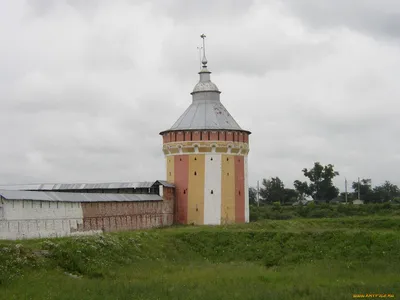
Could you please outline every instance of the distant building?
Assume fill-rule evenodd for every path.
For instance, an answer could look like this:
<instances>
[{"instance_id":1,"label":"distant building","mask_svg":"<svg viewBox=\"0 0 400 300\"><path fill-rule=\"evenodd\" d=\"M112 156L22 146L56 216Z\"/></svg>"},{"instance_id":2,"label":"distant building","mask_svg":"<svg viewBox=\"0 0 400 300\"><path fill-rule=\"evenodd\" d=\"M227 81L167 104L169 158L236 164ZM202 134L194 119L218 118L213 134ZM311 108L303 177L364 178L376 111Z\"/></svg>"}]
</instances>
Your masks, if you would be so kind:
<instances>
[{"instance_id":1,"label":"distant building","mask_svg":"<svg viewBox=\"0 0 400 300\"><path fill-rule=\"evenodd\" d=\"M314 200L312 199L301 199L303 200L299 200L293 203L292 205L295 206L303 205L307 205L311 203L314 203Z\"/></svg>"},{"instance_id":2,"label":"distant building","mask_svg":"<svg viewBox=\"0 0 400 300\"><path fill-rule=\"evenodd\" d=\"M357 200L353 200L353 204L356 205L360 205L364 204L364 201L359 199L355 199Z\"/></svg>"}]
</instances>

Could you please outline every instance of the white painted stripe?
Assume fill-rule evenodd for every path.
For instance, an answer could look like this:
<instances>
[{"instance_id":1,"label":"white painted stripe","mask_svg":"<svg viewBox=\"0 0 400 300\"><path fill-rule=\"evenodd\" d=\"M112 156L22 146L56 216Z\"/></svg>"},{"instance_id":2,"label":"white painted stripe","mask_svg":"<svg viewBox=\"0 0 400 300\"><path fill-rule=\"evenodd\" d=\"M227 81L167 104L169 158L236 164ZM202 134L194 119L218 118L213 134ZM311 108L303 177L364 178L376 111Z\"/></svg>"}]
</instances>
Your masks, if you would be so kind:
<instances>
[{"instance_id":1,"label":"white painted stripe","mask_svg":"<svg viewBox=\"0 0 400 300\"><path fill-rule=\"evenodd\" d=\"M221 221L221 158L221 154L205 154L205 170L204 205L204 224L209 225L219 225Z\"/></svg>"},{"instance_id":2,"label":"white painted stripe","mask_svg":"<svg viewBox=\"0 0 400 300\"><path fill-rule=\"evenodd\" d=\"M245 222L248 223L249 221L249 195L248 176L248 157L246 154L244 162L244 167L245 185L244 183L245 189Z\"/></svg>"}]
</instances>

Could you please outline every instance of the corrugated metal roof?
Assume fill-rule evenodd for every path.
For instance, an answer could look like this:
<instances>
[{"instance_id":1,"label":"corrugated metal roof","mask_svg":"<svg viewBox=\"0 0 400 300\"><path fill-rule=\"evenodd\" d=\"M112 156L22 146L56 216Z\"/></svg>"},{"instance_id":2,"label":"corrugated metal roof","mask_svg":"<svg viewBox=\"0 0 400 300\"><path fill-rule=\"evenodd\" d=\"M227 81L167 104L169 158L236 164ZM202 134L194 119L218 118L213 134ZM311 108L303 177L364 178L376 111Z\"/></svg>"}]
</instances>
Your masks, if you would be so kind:
<instances>
[{"instance_id":1,"label":"corrugated metal roof","mask_svg":"<svg viewBox=\"0 0 400 300\"><path fill-rule=\"evenodd\" d=\"M175 185L166 181L162 180L157 180L156 183L158 182L159 183L165 187L175 187Z\"/></svg>"},{"instance_id":2,"label":"corrugated metal roof","mask_svg":"<svg viewBox=\"0 0 400 300\"><path fill-rule=\"evenodd\" d=\"M3 190L2 190L0 190L0 196L8 200L24 200L47 201L72 202L130 202L153 201L163 201L162 197L156 194L132 194L90 193L78 193L56 192L32 191Z\"/></svg>"},{"instance_id":3,"label":"corrugated metal roof","mask_svg":"<svg viewBox=\"0 0 400 300\"><path fill-rule=\"evenodd\" d=\"M136 189L139 188L151 188L155 182L122 182L118 183L83 183L63 184L59 183L53 184L34 184L12 185L6 185L0 186L0 189L13 190L38 190L36 191L45 190L74 190L97 189L115 189L132 188Z\"/></svg>"}]
</instances>

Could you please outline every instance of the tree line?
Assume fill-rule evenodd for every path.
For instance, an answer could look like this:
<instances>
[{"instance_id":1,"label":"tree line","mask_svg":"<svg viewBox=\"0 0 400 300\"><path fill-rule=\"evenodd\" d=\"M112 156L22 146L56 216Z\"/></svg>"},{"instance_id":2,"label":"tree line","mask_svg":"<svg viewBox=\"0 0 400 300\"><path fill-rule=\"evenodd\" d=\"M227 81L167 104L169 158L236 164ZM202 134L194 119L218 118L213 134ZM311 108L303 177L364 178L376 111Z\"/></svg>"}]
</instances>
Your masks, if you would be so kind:
<instances>
[{"instance_id":1,"label":"tree line","mask_svg":"<svg viewBox=\"0 0 400 300\"><path fill-rule=\"evenodd\" d=\"M301 180L296 180L293 182L294 188L287 188L278 176L267 179L263 178L259 193L260 204L271 204L278 201L281 205L290 204L307 199L311 199L318 203L345 202L347 195L347 201L351 202L359 198L365 203L376 203L391 202L400 203L400 190L398 186L386 180L382 185L372 187L371 179L367 178L360 179L360 182L352 182L350 188L353 190L347 193L341 192L333 183L333 179L340 174L334 169L334 165L330 164L324 166L317 162L315 162L313 167L309 169L305 168L302 171L305 179ZM257 204L257 191L253 186L249 190L249 196L250 204Z\"/></svg>"}]
</instances>

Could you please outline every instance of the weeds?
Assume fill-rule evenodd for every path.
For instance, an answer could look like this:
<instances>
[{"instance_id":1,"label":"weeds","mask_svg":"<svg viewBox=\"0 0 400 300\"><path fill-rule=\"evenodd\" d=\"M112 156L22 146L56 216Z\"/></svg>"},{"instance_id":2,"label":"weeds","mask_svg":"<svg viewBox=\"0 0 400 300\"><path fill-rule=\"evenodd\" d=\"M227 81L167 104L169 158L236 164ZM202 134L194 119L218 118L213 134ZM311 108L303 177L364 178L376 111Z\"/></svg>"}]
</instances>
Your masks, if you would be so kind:
<instances>
[{"instance_id":1,"label":"weeds","mask_svg":"<svg viewBox=\"0 0 400 300\"><path fill-rule=\"evenodd\" d=\"M400 224L400 218L369 217L364 218L274 220L242 225L208 227L194 226L79 237L0 243L0 299L15 299L20 298L47 299L170 299L229 299L237 297L244 299L307 299L348 298L354 293L374 291L393 292L400 288L397 278L400 261L400 236L397 230Z\"/></svg>"}]
</instances>

